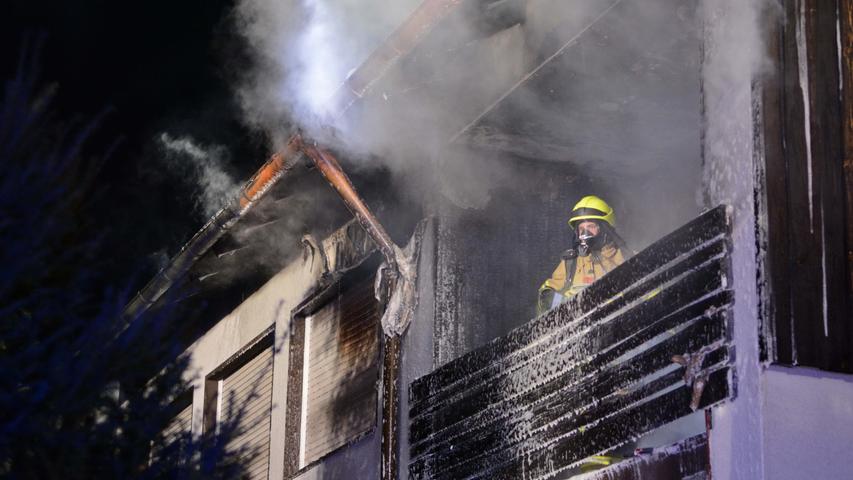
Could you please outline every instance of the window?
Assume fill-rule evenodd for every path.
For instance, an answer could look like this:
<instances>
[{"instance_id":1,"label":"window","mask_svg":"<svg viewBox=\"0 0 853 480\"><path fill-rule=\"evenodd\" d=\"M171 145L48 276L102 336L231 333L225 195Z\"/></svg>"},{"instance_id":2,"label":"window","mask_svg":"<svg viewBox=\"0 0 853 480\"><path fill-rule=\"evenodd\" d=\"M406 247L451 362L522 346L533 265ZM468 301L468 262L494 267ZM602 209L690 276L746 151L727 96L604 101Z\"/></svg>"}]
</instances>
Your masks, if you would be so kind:
<instances>
[{"instance_id":1,"label":"window","mask_svg":"<svg viewBox=\"0 0 853 480\"><path fill-rule=\"evenodd\" d=\"M227 448L233 451L240 451L242 456L247 460L247 479L266 479L269 465L269 443L272 402L273 354L273 334L271 328L235 356L209 375L206 381L205 418L205 429L220 428L228 419L237 419L236 430L233 434Z\"/></svg>"},{"instance_id":2,"label":"window","mask_svg":"<svg viewBox=\"0 0 853 480\"><path fill-rule=\"evenodd\" d=\"M369 268L360 268L361 272L353 273L315 297L295 315L291 340L286 443L288 470L293 474L337 449L370 432L376 424L379 340L379 309L374 294L373 276Z\"/></svg>"}]
</instances>

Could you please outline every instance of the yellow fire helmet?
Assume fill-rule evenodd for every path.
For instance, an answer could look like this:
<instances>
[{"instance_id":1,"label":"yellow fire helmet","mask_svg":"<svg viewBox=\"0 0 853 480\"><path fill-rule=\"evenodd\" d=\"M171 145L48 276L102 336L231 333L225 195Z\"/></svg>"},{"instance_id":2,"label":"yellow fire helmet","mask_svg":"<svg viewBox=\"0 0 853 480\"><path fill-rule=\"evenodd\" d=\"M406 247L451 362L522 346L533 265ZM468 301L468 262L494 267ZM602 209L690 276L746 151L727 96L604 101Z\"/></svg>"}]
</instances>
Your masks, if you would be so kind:
<instances>
[{"instance_id":1,"label":"yellow fire helmet","mask_svg":"<svg viewBox=\"0 0 853 480\"><path fill-rule=\"evenodd\" d=\"M572 228L576 228L578 222L589 219L595 219L605 221L612 226L615 226L615 218L613 209L603 200L596 196L585 196L575 205L571 213L571 217L568 222Z\"/></svg>"}]
</instances>

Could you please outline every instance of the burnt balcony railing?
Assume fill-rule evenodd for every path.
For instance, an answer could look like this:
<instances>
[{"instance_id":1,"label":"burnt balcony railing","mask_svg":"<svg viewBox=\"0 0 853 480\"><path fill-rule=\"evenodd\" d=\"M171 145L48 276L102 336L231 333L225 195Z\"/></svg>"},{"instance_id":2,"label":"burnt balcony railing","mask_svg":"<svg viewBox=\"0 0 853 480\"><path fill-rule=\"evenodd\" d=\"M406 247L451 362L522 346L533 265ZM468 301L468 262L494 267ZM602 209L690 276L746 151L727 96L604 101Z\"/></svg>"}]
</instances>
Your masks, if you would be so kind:
<instances>
[{"instance_id":1,"label":"burnt balcony railing","mask_svg":"<svg viewBox=\"0 0 853 480\"><path fill-rule=\"evenodd\" d=\"M481 478L486 479L541 478L577 465L586 457L612 450L658 427L735 396L730 323L733 299L730 271L730 218L726 208L721 206L707 212L639 253L576 297L507 334L413 382L410 387L411 451L410 478L425 479Z\"/></svg>"}]
</instances>

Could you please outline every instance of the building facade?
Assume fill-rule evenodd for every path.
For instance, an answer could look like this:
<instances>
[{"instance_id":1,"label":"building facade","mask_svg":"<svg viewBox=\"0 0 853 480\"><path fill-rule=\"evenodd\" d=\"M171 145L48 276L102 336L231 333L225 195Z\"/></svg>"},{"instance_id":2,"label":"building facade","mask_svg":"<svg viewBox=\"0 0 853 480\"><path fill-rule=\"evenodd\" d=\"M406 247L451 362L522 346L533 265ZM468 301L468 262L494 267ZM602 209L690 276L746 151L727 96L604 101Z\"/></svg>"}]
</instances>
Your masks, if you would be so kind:
<instances>
[{"instance_id":1,"label":"building facade","mask_svg":"<svg viewBox=\"0 0 853 480\"><path fill-rule=\"evenodd\" d=\"M130 307L157 308L177 288L195 292L178 303L199 325L187 339L195 387L183 398L194 432L212 431L221 420L238 414L245 427L233 442L250 450L250 478L563 478L582 473L587 457L620 449L623 462L584 474L594 478L724 478L740 479L849 478L853 472L842 459L853 436L853 316L851 312L851 185L853 150L853 102L850 95L853 5L845 0L830 5L808 0L777 2L632 0L604 2L426 0L346 81L337 99L350 134L376 142L418 143L411 135L429 129L431 155L422 157L425 190L411 200L418 181L390 169L358 171L352 179L376 218L366 217L298 139L264 165L233 205L216 215ZM617 213L617 227L639 253L570 302L535 318L535 291L566 247L568 213L573 201L591 192L609 199ZM388 326L395 284L383 276L395 254L387 241L411 245L415 293L403 307L408 323ZM347 170L358 156L343 145L334 148ZM426 155L424 149L407 147L391 154Z\"/></svg>"}]
</instances>

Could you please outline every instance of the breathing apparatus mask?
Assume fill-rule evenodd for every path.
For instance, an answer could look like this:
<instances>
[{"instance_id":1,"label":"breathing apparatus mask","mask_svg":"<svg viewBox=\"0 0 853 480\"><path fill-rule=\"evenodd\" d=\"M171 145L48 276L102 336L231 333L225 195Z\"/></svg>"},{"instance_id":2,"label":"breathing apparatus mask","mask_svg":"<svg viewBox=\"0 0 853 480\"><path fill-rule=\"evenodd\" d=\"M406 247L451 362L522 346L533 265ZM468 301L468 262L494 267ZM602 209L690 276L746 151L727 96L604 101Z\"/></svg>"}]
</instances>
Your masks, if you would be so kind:
<instances>
[{"instance_id":1,"label":"breathing apparatus mask","mask_svg":"<svg viewBox=\"0 0 853 480\"><path fill-rule=\"evenodd\" d=\"M592 251L599 251L607 244L607 234L601 223L596 220L587 220L579 223L576 229L577 245L577 250L578 256L587 256Z\"/></svg>"}]
</instances>

